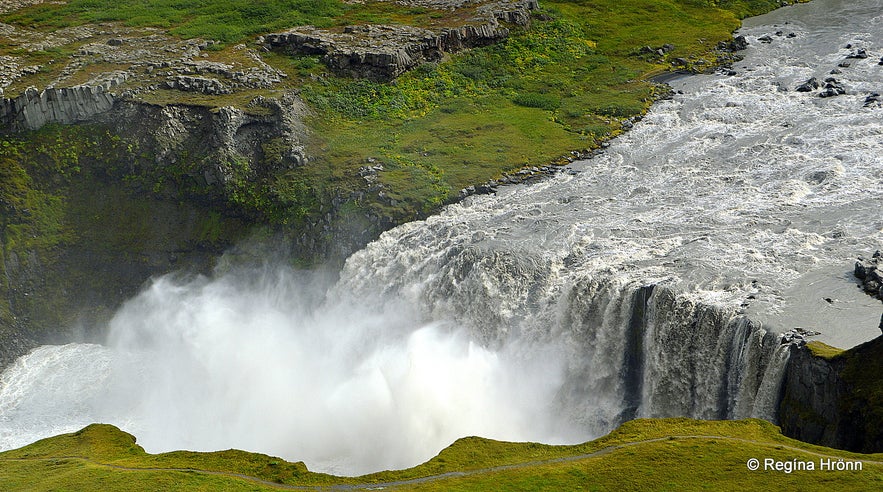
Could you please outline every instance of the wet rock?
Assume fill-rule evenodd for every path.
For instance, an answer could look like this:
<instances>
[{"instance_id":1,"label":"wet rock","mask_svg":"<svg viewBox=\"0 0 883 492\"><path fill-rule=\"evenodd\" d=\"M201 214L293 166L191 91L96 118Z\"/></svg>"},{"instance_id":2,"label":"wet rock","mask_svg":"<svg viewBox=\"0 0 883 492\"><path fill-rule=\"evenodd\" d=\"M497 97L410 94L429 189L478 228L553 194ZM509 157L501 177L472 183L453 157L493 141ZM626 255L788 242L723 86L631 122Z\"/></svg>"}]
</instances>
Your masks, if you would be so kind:
<instances>
[{"instance_id":1,"label":"wet rock","mask_svg":"<svg viewBox=\"0 0 883 492\"><path fill-rule=\"evenodd\" d=\"M809 92L813 91L821 87L820 83L814 76L803 83L796 87L795 91L802 92Z\"/></svg>"},{"instance_id":2,"label":"wet rock","mask_svg":"<svg viewBox=\"0 0 883 492\"><path fill-rule=\"evenodd\" d=\"M846 68L850 67L851 63L847 61L843 61L838 64L838 67L845 68Z\"/></svg>"},{"instance_id":3,"label":"wet rock","mask_svg":"<svg viewBox=\"0 0 883 492\"><path fill-rule=\"evenodd\" d=\"M883 300L883 252L877 250L870 259L866 259L859 257L854 266L854 276L860 280L861 286L865 292L874 297Z\"/></svg>"},{"instance_id":4,"label":"wet rock","mask_svg":"<svg viewBox=\"0 0 883 492\"><path fill-rule=\"evenodd\" d=\"M744 35L739 35L732 40L728 42L722 41L717 45L718 49L722 51L733 52L744 50L750 45Z\"/></svg>"},{"instance_id":5,"label":"wet rock","mask_svg":"<svg viewBox=\"0 0 883 492\"><path fill-rule=\"evenodd\" d=\"M880 94L875 92L867 96L864 102L863 107L870 107L875 105L879 107L881 103L880 98Z\"/></svg>"},{"instance_id":6,"label":"wet rock","mask_svg":"<svg viewBox=\"0 0 883 492\"><path fill-rule=\"evenodd\" d=\"M813 331L798 327L795 327L781 334L780 342L782 345L791 344L801 345L806 344L807 338L815 336L820 334L820 332Z\"/></svg>"},{"instance_id":7,"label":"wet rock","mask_svg":"<svg viewBox=\"0 0 883 492\"><path fill-rule=\"evenodd\" d=\"M774 40L773 39L772 37L768 35L765 35L761 37L757 40L763 43L770 43Z\"/></svg>"},{"instance_id":8,"label":"wet rock","mask_svg":"<svg viewBox=\"0 0 883 492\"><path fill-rule=\"evenodd\" d=\"M869 57L866 50L864 49L857 49L846 56L847 59L865 59Z\"/></svg>"},{"instance_id":9,"label":"wet rock","mask_svg":"<svg viewBox=\"0 0 883 492\"><path fill-rule=\"evenodd\" d=\"M824 98L831 97L841 95L846 93L845 89L839 81L832 77L825 80L824 90L818 96Z\"/></svg>"}]
</instances>

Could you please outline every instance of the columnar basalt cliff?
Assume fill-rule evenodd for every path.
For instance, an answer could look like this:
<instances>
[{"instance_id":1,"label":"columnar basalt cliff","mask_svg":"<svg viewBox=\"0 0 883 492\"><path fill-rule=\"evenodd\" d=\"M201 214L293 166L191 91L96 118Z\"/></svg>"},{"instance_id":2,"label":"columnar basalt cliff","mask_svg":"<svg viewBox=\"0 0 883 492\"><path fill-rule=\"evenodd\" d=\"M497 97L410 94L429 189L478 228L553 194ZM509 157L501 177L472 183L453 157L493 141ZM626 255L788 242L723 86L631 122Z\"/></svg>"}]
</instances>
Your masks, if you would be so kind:
<instances>
[{"instance_id":1,"label":"columnar basalt cliff","mask_svg":"<svg viewBox=\"0 0 883 492\"><path fill-rule=\"evenodd\" d=\"M61 184L46 182L34 183L67 205L54 227L64 231L64 248L8 242L7 227L23 227L32 211L12 207L0 220L0 369L39 343L98 336L94 329L126 298L136 293L144 279L173 270L208 272L222 252L249 235L254 225L268 222L252 202L257 186L308 161L304 148L307 107L294 91L274 98L257 96L247 108L228 107L216 108L184 104L150 104L101 86L60 89L30 90L18 98L0 100L3 128L23 136L50 125L67 125L68 131L57 126L48 132L82 134L89 141L114 140L118 153L89 157L77 156L76 169L69 169ZM294 258L340 261L394 224L391 219L342 211L359 196L342 195L332 197L322 206L324 213L278 231L282 247L290 249Z\"/></svg>"},{"instance_id":2,"label":"columnar basalt cliff","mask_svg":"<svg viewBox=\"0 0 883 492\"><path fill-rule=\"evenodd\" d=\"M87 121L100 114L108 111L113 107L115 96L102 86L78 86L67 88L49 88L39 91L34 88L27 89L24 94L12 99L0 99L0 127L35 130L49 123L70 124Z\"/></svg>"}]
</instances>

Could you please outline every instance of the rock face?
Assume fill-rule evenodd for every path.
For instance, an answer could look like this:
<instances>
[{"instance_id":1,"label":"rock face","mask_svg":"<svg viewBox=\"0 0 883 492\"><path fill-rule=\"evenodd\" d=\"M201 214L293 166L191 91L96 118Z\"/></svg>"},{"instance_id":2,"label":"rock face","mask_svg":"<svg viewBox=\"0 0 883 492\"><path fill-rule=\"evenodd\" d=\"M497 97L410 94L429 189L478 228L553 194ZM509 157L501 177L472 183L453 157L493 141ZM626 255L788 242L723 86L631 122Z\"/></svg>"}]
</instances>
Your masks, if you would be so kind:
<instances>
[{"instance_id":1,"label":"rock face","mask_svg":"<svg viewBox=\"0 0 883 492\"><path fill-rule=\"evenodd\" d=\"M305 105L293 92L274 98L257 98L244 109L229 107L214 109L188 105L152 105L111 93L105 87L83 87L30 90L15 99L0 99L0 131L35 130L49 123L94 125L99 134L105 128L128 144L130 154L108 157L112 162L89 157L79 163L78 182L69 189L51 190L69 206L59 225L76 233L62 248L42 248L38 245L6 249L4 234L7 219L15 225L15 217L0 216L0 303L0 369L39 343L57 343L68 330L80 330L72 337L89 339L91 330L126 297L134 294L145 279L173 270L194 268L201 272L208 271L215 258L225 251L246 227L238 212L225 204L236 186L304 163ZM80 285L71 286L71 279L81 279Z\"/></svg>"},{"instance_id":2,"label":"rock face","mask_svg":"<svg viewBox=\"0 0 883 492\"><path fill-rule=\"evenodd\" d=\"M846 387L840 376L843 366L842 362L833 362L816 356L804 345L792 345L790 356L783 383L783 393L779 411L779 423L784 434L799 440L844 449L853 439L854 427L841 416L840 403L843 398Z\"/></svg>"},{"instance_id":3,"label":"rock face","mask_svg":"<svg viewBox=\"0 0 883 492\"><path fill-rule=\"evenodd\" d=\"M423 63L439 61L446 53L456 52L463 49L491 44L506 38L510 30L500 22L523 26L530 23L530 11L538 8L537 0L502 0L481 5L475 9L473 16L463 26L433 29L396 25L370 25L348 26L341 31L320 29L310 26L295 28L285 32L266 35L261 40L267 48L294 54L321 55L326 65L339 74L379 80L390 80ZM437 9L441 5L431 5ZM457 6L447 6L453 10Z\"/></svg>"},{"instance_id":4,"label":"rock face","mask_svg":"<svg viewBox=\"0 0 883 492\"><path fill-rule=\"evenodd\" d=\"M89 120L96 115L110 110L113 106L115 97L102 86L79 86L67 88L48 88L40 92L32 88L17 98L0 100L0 127L9 127L15 129L37 129L48 123L70 124Z\"/></svg>"},{"instance_id":5,"label":"rock face","mask_svg":"<svg viewBox=\"0 0 883 492\"><path fill-rule=\"evenodd\" d=\"M836 448L865 453L883 452L883 402L880 398L879 372L883 367L883 336L828 359L814 355L807 345L793 345L783 382L782 398L779 409L779 423L785 435L804 441Z\"/></svg>"}]
</instances>

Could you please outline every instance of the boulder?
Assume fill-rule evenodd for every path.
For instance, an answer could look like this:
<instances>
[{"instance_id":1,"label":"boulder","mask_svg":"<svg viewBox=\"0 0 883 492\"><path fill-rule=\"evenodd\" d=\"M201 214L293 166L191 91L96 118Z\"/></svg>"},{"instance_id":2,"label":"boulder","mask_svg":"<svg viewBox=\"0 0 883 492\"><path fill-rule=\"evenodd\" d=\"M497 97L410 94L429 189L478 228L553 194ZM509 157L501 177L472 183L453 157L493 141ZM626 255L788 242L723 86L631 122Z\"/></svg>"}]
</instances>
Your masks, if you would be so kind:
<instances>
[{"instance_id":1,"label":"boulder","mask_svg":"<svg viewBox=\"0 0 883 492\"><path fill-rule=\"evenodd\" d=\"M849 54L846 58L849 59L865 59L869 57L866 50L864 49L857 49Z\"/></svg>"},{"instance_id":2,"label":"boulder","mask_svg":"<svg viewBox=\"0 0 883 492\"><path fill-rule=\"evenodd\" d=\"M723 51L734 52L738 51L745 50L749 45L744 35L739 35L732 40L728 42L722 41L717 46L719 50Z\"/></svg>"},{"instance_id":3,"label":"boulder","mask_svg":"<svg viewBox=\"0 0 883 492\"><path fill-rule=\"evenodd\" d=\"M858 258L854 265L854 275L860 282L862 288L870 295L883 300L883 252L877 250L869 260L862 257Z\"/></svg>"},{"instance_id":4,"label":"boulder","mask_svg":"<svg viewBox=\"0 0 883 492\"><path fill-rule=\"evenodd\" d=\"M802 92L810 92L817 89L822 85L820 83L814 76L803 83L796 87L795 91Z\"/></svg>"},{"instance_id":5,"label":"boulder","mask_svg":"<svg viewBox=\"0 0 883 492\"><path fill-rule=\"evenodd\" d=\"M824 98L831 97L841 95L846 93L845 89L840 82L835 79L832 77L825 80L824 90L818 96Z\"/></svg>"}]
</instances>

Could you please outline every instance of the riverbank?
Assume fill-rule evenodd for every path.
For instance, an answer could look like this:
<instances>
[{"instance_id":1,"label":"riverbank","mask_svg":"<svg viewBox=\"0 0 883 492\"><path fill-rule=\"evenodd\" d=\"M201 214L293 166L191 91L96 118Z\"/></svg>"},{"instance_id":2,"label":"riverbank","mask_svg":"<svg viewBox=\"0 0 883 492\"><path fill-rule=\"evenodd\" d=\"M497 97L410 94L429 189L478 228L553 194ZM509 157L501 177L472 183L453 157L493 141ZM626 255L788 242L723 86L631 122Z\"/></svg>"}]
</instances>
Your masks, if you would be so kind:
<instances>
[{"instance_id":1,"label":"riverbank","mask_svg":"<svg viewBox=\"0 0 883 492\"><path fill-rule=\"evenodd\" d=\"M95 24L97 3L78 14L57 15L78 4L42 3L0 13L5 128L0 138L0 192L3 202L0 319L4 331L43 341L96 336L93 329L148 277L175 269L206 272L221 251L253 234L278 240L298 264L337 263L394 225L423 217L464 196L550 172L597 147L630 126L660 94L647 76L675 66L702 70L729 56L725 46L740 17L779 6L776 1L728 2L722 7L672 0L664 2L524 3L518 23L494 19L504 37L460 53L447 53L389 81L340 77L316 55L271 50L252 36L210 38L211 34L157 10L168 26L147 15L120 25L127 3L113 3ZM458 7L404 6L376 1L335 11L331 2L311 23L331 26L380 24L438 30L464 25ZM108 200L82 200L84 190L115 189L110 200L126 214L108 214ZM219 6L244 15L235 1ZM180 224L184 233L173 233L170 224Z\"/></svg>"}]
</instances>

